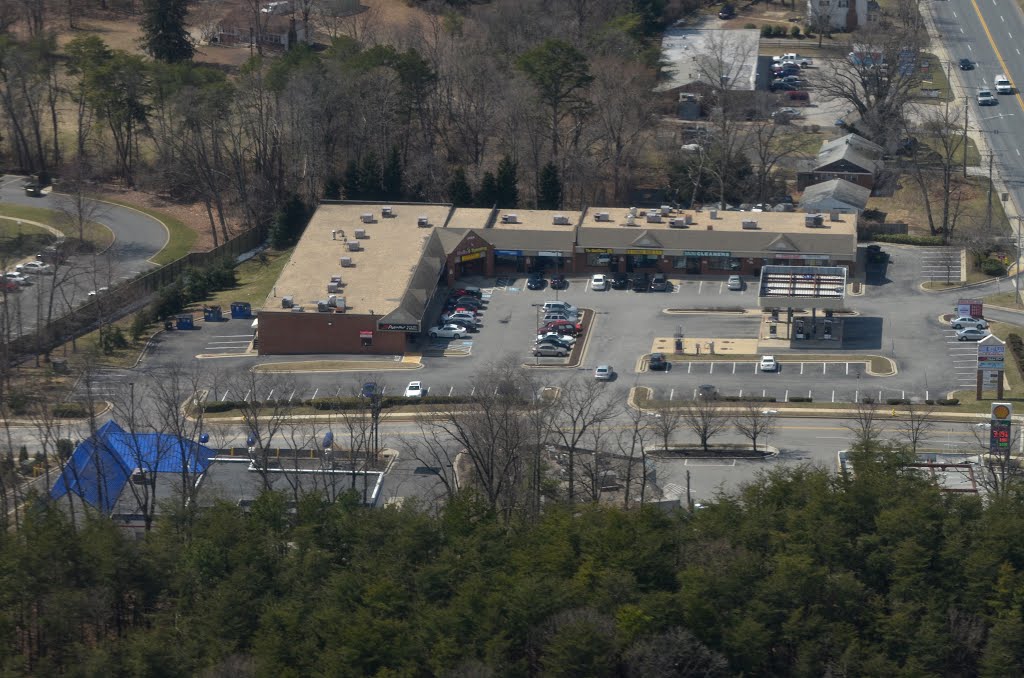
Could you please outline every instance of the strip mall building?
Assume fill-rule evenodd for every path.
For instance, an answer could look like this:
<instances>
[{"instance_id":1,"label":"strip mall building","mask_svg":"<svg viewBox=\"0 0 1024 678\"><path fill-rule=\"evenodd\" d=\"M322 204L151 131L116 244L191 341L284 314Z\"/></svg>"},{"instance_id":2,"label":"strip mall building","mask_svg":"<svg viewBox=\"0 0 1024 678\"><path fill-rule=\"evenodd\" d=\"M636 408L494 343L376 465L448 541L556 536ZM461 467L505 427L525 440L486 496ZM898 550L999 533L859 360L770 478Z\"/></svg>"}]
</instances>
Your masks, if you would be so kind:
<instances>
[{"instance_id":1,"label":"strip mall building","mask_svg":"<svg viewBox=\"0 0 1024 678\"><path fill-rule=\"evenodd\" d=\"M403 354L436 320L448 288L465 278L521 276L535 270L572 276L620 272L661 272L676 278L691 276L757 275L763 265L843 266L852 271L856 261L856 216L843 214L766 213L662 210L638 211L625 208L589 208L581 212L462 208L433 204L376 204L327 201L320 205L258 316L257 346L260 354Z\"/></svg>"}]
</instances>

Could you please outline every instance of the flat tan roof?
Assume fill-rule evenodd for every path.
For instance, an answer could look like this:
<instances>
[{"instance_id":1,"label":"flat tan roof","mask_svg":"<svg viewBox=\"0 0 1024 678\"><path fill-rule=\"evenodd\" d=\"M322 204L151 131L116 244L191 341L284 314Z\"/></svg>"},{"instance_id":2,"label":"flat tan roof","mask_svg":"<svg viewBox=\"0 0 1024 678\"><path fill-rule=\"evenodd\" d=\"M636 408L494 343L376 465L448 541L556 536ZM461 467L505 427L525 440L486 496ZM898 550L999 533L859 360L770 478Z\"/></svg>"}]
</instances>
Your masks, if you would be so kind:
<instances>
[{"instance_id":1,"label":"flat tan roof","mask_svg":"<svg viewBox=\"0 0 1024 678\"><path fill-rule=\"evenodd\" d=\"M768 212L718 211L715 219L711 219L709 210L672 210L668 216L662 216L660 222L649 223L646 216L649 208L637 208L634 224L642 229L652 230L675 230L670 225L670 220L684 218L688 214L692 220L688 230L705 230L709 224L714 231L743 231L742 223L746 221L756 221L758 229L763 232L789 233L805 231L811 233L823 233L821 228L808 228L805 224L805 218L811 214L800 212ZM582 223L582 228L604 228L626 225L630 208L614 207L589 207ZM822 215L824 226L828 227L827 233L837 234L856 234L857 215L853 214L838 214L838 221L832 221L828 212ZM597 221L596 214L607 213L609 221ZM661 210L655 210L659 215Z\"/></svg>"},{"instance_id":2,"label":"flat tan roof","mask_svg":"<svg viewBox=\"0 0 1024 678\"><path fill-rule=\"evenodd\" d=\"M371 308L376 315L384 315L397 308L423 251L424 245L435 228L440 228L447 218L450 207L428 205L393 205L393 217L382 218L382 205L338 204L320 204L264 305L265 310L281 310L281 297L292 296L296 306L315 307L316 301L328 299L327 286L333 276L341 276L344 287L336 295L344 297L347 308L354 314L368 314ZM360 245L359 251L348 251L345 239L354 242L356 229L364 229L366 237L357 241ZM352 267L341 267L340 257L351 257ZM418 217L427 217L430 227L417 226ZM373 214L374 221L366 224L361 221L362 214ZM332 231L338 231L333 239Z\"/></svg>"},{"instance_id":3,"label":"flat tan roof","mask_svg":"<svg viewBox=\"0 0 1024 678\"><path fill-rule=\"evenodd\" d=\"M447 226L450 228L465 229L483 229L487 222L492 210L488 208L469 208L463 207L454 209Z\"/></svg>"},{"instance_id":4,"label":"flat tan roof","mask_svg":"<svg viewBox=\"0 0 1024 678\"><path fill-rule=\"evenodd\" d=\"M512 230L563 231L575 227L581 216L581 212L577 211L557 210L501 209L498 213L494 225L495 229ZM554 224L555 216L567 217L568 224ZM515 221L511 222L510 215L515 215Z\"/></svg>"}]
</instances>

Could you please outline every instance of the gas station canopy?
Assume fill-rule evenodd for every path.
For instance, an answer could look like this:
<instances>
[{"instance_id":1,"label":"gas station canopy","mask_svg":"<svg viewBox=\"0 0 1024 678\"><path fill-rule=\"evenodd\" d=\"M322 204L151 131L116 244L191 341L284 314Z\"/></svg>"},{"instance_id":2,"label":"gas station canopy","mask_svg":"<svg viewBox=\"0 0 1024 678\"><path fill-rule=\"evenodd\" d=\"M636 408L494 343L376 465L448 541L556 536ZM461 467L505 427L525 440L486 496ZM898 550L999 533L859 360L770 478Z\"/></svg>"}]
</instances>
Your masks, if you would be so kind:
<instances>
[{"instance_id":1,"label":"gas station canopy","mask_svg":"<svg viewBox=\"0 0 1024 678\"><path fill-rule=\"evenodd\" d=\"M762 309L797 308L808 307L832 311L844 309L847 272L845 267L813 266L789 266L767 265L762 268L758 294L759 304Z\"/></svg>"}]
</instances>

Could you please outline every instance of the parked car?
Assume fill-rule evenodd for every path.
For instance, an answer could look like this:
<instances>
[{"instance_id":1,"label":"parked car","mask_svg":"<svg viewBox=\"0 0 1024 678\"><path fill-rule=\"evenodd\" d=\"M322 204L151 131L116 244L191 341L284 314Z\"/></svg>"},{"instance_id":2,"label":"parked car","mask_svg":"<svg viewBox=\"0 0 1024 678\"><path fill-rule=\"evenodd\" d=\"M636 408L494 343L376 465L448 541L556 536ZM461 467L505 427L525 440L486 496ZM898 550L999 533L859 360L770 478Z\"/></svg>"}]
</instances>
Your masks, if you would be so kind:
<instances>
[{"instance_id":1,"label":"parked car","mask_svg":"<svg viewBox=\"0 0 1024 678\"><path fill-rule=\"evenodd\" d=\"M479 323L477 317L474 312L466 310L458 311L459 310L446 314L442 316L442 323L447 323L456 320L466 320L475 324Z\"/></svg>"},{"instance_id":2,"label":"parked car","mask_svg":"<svg viewBox=\"0 0 1024 678\"><path fill-rule=\"evenodd\" d=\"M797 109L790 107L785 107L773 112L771 116L774 120L781 121L803 117L802 112Z\"/></svg>"},{"instance_id":3,"label":"parked car","mask_svg":"<svg viewBox=\"0 0 1024 678\"><path fill-rule=\"evenodd\" d=\"M450 318L446 324L458 325L464 329L468 333L473 333L478 332L479 328L477 323L463 318Z\"/></svg>"},{"instance_id":4,"label":"parked car","mask_svg":"<svg viewBox=\"0 0 1024 678\"><path fill-rule=\"evenodd\" d=\"M612 379L614 372L610 365L598 365L595 369L594 376L596 380L603 381L608 381Z\"/></svg>"},{"instance_id":5,"label":"parked car","mask_svg":"<svg viewBox=\"0 0 1024 678\"><path fill-rule=\"evenodd\" d=\"M981 89L977 95L977 102L979 106L997 105L998 101L989 89Z\"/></svg>"},{"instance_id":6,"label":"parked car","mask_svg":"<svg viewBox=\"0 0 1024 678\"><path fill-rule=\"evenodd\" d=\"M958 341L979 341L989 335L989 331L975 328L966 328L957 331L956 334Z\"/></svg>"},{"instance_id":7,"label":"parked car","mask_svg":"<svg viewBox=\"0 0 1024 678\"><path fill-rule=\"evenodd\" d=\"M564 313L548 313L541 317L541 320L544 324L555 321L575 321L576 317L573 315L568 315Z\"/></svg>"},{"instance_id":8,"label":"parked car","mask_svg":"<svg viewBox=\"0 0 1024 678\"><path fill-rule=\"evenodd\" d=\"M453 291L453 296L472 296L481 299L483 294L482 291L479 287L469 286L465 286Z\"/></svg>"},{"instance_id":9,"label":"parked car","mask_svg":"<svg viewBox=\"0 0 1024 678\"><path fill-rule=\"evenodd\" d=\"M658 292L669 291L671 287L665 274L661 273L655 273L651 279L649 286L651 291Z\"/></svg>"},{"instance_id":10,"label":"parked car","mask_svg":"<svg viewBox=\"0 0 1024 678\"><path fill-rule=\"evenodd\" d=\"M562 313L573 316L577 316L579 311L578 307L566 301L546 301L542 307L542 312L547 313Z\"/></svg>"},{"instance_id":11,"label":"parked car","mask_svg":"<svg viewBox=\"0 0 1024 678\"><path fill-rule=\"evenodd\" d=\"M559 290L563 290L568 288L569 284L567 280L564 275L560 274L556 274L551 277L550 285L552 289Z\"/></svg>"},{"instance_id":12,"label":"parked car","mask_svg":"<svg viewBox=\"0 0 1024 678\"><path fill-rule=\"evenodd\" d=\"M697 397L703 399L718 399L718 392L716 387L708 384L698 386Z\"/></svg>"},{"instance_id":13,"label":"parked car","mask_svg":"<svg viewBox=\"0 0 1024 678\"><path fill-rule=\"evenodd\" d=\"M553 341L567 347L572 347L575 343L577 339L573 336L564 335L556 332L548 332L544 333L538 334L536 339L537 343L548 341Z\"/></svg>"},{"instance_id":14,"label":"parked car","mask_svg":"<svg viewBox=\"0 0 1024 678\"><path fill-rule=\"evenodd\" d=\"M466 331L461 326L453 324L446 324L441 326L437 326L430 329L428 333L431 338L450 338L461 339L466 335Z\"/></svg>"},{"instance_id":15,"label":"parked car","mask_svg":"<svg viewBox=\"0 0 1024 678\"><path fill-rule=\"evenodd\" d=\"M577 323L569 321L554 321L545 324L538 329L538 333L543 334L554 332L561 334L566 334L577 337L581 330L581 326Z\"/></svg>"},{"instance_id":16,"label":"parked car","mask_svg":"<svg viewBox=\"0 0 1024 678\"><path fill-rule=\"evenodd\" d=\"M734 6L730 4L727 4L722 7L717 16L722 20L728 20L734 18L736 14Z\"/></svg>"},{"instance_id":17,"label":"parked car","mask_svg":"<svg viewBox=\"0 0 1024 678\"><path fill-rule=\"evenodd\" d=\"M767 355L761 357L759 365L760 372L774 372L778 370L779 365L774 356Z\"/></svg>"},{"instance_id":18,"label":"parked car","mask_svg":"<svg viewBox=\"0 0 1024 678\"><path fill-rule=\"evenodd\" d=\"M633 278L632 285L633 291L640 292L646 292L649 288L649 281L646 273L636 273Z\"/></svg>"},{"instance_id":19,"label":"parked car","mask_svg":"<svg viewBox=\"0 0 1024 678\"><path fill-rule=\"evenodd\" d=\"M38 261L32 261L25 264L16 266L16 271L25 274L36 274L40 275L53 273L53 268L48 264Z\"/></svg>"},{"instance_id":20,"label":"parked car","mask_svg":"<svg viewBox=\"0 0 1024 678\"><path fill-rule=\"evenodd\" d=\"M533 353L535 356L552 357L565 357L570 353L568 348L561 346L557 346L552 344L544 343L534 347Z\"/></svg>"},{"instance_id":21,"label":"parked car","mask_svg":"<svg viewBox=\"0 0 1024 678\"><path fill-rule=\"evenodd\" d=\"M456 304L466 306L477 308L483 308L485 302L473 296L461 296L455 299Z\"/></svg>"},{"instance_id":22,"label":"parked car","mask_svg":"<svg viewBox=\"0 0 1024 678\"><path fill-rule=\"evenodd\" d=\"M43 197L43 186L37 182L33 181L24 183L24 190L26 195L32 197Z\"/></svg>"},{"instance_id":23,"label":"parked car","mask_svg":"<svg viewBox=\"0 0 1024 678\"><path fill-rule=\"evenodd\" d=\"M965 328L984 329L988 329L988 323L983 319L978 319L968 316L962 316L950 319L950 324L951 328L959 330Z\"/></svg>"},{"instance_id":24,"label":"parked car","mask_svg":"<svg viewBox=\"0 0 1024 678\"><path fill-rule=\"evenodd\" d=\"M372 398L379 395L378 384L375 382L369 382L362 384L360 390L359 397L368 398Z\"/></svg>"},{"instance_id":25,"label":"parked car","mask_svg":"<svg viewBox=\"0 0 1024 678\"><path fill-rule=\"evenodd\" d=\"M744 285L742 278L738 275L730 275L727 282L727 286L729 290L736 291L740 291L743 289Z\"/></svg>"},{"instance_id":26,"label":"parked car","mask_svg":"<svg viewBox=\"0 0 1024 678\"><path fill-rule=\"evenodd\" d=\"M796 91L800 89L800 85L792 82L786 82L783 77L777 77L770 85L770 90L774 92L777 91ZM787 77L795 77L793 76L784 76Z\"/></svg>"},{"instance_id":27,"label":"parked car","mask_svg":"<svg viewBox=\"0 0 1024 678\"><path fill-rule=\"evenodd\" d=\"M662 353L651 353L648 359L648 368L651 370L664 370L668 369L668 362L665 355Z\"/></svg>"},{"instance_id":28,"label":"parked car","mask_svg":"<svg viewBox=\"0 0 1024 678\"><path fill-rule=\"evenodd\" d=\"M410 381L403 395L407 398L420 398L424 396L426 390L420 381Z\"/></svg>"},{"instance_id":29,"label":"parked car","mask_svg":"<svg viewBox=\"0 0 1024 678\"><path fill-rule=\"evenodd\" d=\"M592 276L591 283L591 289L598 291L605 291L608 287L608 278L603 274L596 274Z\"/></svg>"},{"instance_id":30,"label":"parked car","mask_svg":"<svg viewBox=\"0 0 1024 678\"><path fill-rule=\"evenodd\" d=\"M617 290L629 289L629 276L625 273L614 273L611 278L611 288Z\"/></svg>"},{"instance_id":31,"label":"parked car","mask_svg":"<svg viewBox=\"0 0 1024 678\"><path fill-rule=\"evenodd\" d=\"M527 289L532 290L542 290L547 284L545 279L541 273L535 273L530 274L527 280Z\"/></svg>"},{"instance_id":32,"label":"parked car","mask_svg":"<svg viewBox=\"0 0 1024 678\"><path fill-rule=\"evenodd\" d=\"M15 282L0 278L0 288L4 292L16 292L21 290L21 286Z\"/></svg>"},{"instance_id":33,"label":"parked car","mask_svg":"<svg viewBox=\"0 0 1024 678\"><path fill-rule=\"evenodd\" d=\"M11 271L4 273L4 278L21 286L27 286L32 284L32 281L27 277L21 273L16 271Z\"/></svg>"}]
</instances>

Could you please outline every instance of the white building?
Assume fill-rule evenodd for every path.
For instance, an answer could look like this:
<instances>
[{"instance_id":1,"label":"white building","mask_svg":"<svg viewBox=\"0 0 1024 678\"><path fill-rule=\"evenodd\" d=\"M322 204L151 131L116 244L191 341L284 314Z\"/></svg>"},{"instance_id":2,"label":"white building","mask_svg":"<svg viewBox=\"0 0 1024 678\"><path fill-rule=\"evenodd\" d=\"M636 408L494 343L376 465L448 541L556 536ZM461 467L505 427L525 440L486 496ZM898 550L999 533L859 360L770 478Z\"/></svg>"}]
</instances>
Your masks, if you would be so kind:
<instances>
[{"instance_id":1,"label":"white building","mask_svg":"<svg viewBox=\"0 0 1024 678\"><path fill-rule=\"evenodd\" d=\"M826 27L839 31L849 32L859 27L866 26L874 17L874 12L869 16L869 0L807 0L808 14L808 24L816 30L821 30Z\"/></svg>"}]
</instances>

